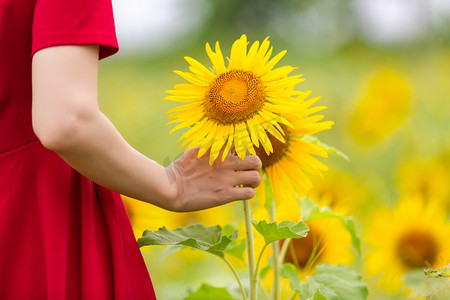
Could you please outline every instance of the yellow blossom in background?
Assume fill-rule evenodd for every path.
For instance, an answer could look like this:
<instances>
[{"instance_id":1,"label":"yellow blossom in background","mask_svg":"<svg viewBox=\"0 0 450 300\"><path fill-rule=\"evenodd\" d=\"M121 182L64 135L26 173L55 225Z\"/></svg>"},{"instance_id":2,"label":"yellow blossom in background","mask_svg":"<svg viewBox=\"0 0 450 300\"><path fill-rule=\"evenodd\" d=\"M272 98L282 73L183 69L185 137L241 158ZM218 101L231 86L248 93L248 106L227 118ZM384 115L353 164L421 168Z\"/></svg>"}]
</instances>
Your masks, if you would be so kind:
<instances>
[{"instance_id":1,"label":"yellow blossom in background","mask_svg":"<svg viewBox=\"0 0 450 300\"><path fill-rule=\"evenodd\" d=\"M175 85L165 99L184 104L168 111L170 123L180 123L171 132L183 128L189 128L181 137L179 141L183 140L181 147L189 143L188 148L200 146L199 157L206 153L210 148L210 164L218 157L223 147L222 161L234 144L237 156L244 158L247 151L255 155L254 146L262 146L267 154L273 152L273 148L268 136L268 132L281 142L285 142L282 124L288 127L293 127L282 115L290 112L303 111L303 101L309 94L293 90L296 84L302 81L301 75L288 76L295 68L291 66L285 66L273 69L280 59L285 55L286 51L282 51L270 59L273 50L267 38L261 43L255 41L248 50L247 36L243 35L233 43L227 67L218 42L215 44L215 53L207 42L206 51L213 67L211 71L192 57L184 57L190 65L189 72L174 71L179 75L191 83Z\"/></svg>"},{"instance_id":2,"label":"yellow blossom in background","mask_svg":"<svg viewBox=\"0 0 450 300\"><path fill-rule=\"evenodd\" d=\"M406 76L399 71L391 68L384 68L377 71L361 89L356 108L350 117L349 132L354 139L359 143L363 145L373 145L380 142L386 137L394 132L405 120L408 115L411 99L411 85Z\"/></svg>"},{"instance_id":3,"label":"yellow blossom in background","mask_svg":"<svg viewBox=\"0 0 450 300\"><path fill-rule=\"evenodd\" d=\"M450 168L440 160L436 159L434 160L417 160L405 162L400 168L397 175L398 186L401 194L417 194L421 196L425 199L432 199L440 202L443 208L450 208Z\"/></svg>"},{"instance_id":4,"label":"yellow blossom in background","mask_svg":"<svg viewBox=\"0 0 450 300\"><path fill-rule=\"evenodd\" d=\"M323 106L311 107L319 98L315 98L307 101L298 98L299 102L304 104L304 108L302 112L286 115L286 119L293 125L293 128L288 128L282 124L285 134L285 143L281 142L268 132L268 135L273 147L273 153L267 154L262 147L255 147L256 154L259 156L262 162L262 172L266 173L271 186L274 198L279 203L282 201L296 198L296 193L303 193L309 190L313 185L305 173L322 176L321 171L327 170L327 167L312 155L326 157L328 156L325 150L319 146L308 142L301 138L306 135L311 135L324 130L331 128L334 122L330 121L319 122L325 116L321 115L310 115L327 107ZM261 184L257 189L258 197L263 204L266 196L265 184Z\"/></svg>"},{"instance_id":5,"label":"yellow blossom in background","mask_svg":"<svg viewBox=\"0 0 450 300\"><path fill-rule=\"evenodd\" d=\"M305 276L313 274L315 266L323 263L348 265L352 264L355 258L352 248L352 242L351 235L338 218L331 217L313 220L305 222L311 230L305 238L297 239L292 239L283 263L291 263L297 266L300 277L305 280ZM295 222L299 222L301 214L299 206L295 204L298 200L294 199L289 200L287 199L277 205L276 218L277 222L288 220ZM254 209L254 220L268 219L267 210L261 207ZM270 270L267 275L262 279L262 285L269 290L273 282L273 274ZM283 288L282 298L288 295L292 296L288 280L283 278L282 282ZM256 254L261 249L264 244L264 240L256 234L255 241ZM271 255L271 251L267 249L264 254L262 260L262 265L265 265ZM281 246L284 241L280 241Z\"/></svg>"},{"instance_id":6,"label":"yellow blossom in background","mask_svg":"<svg viewBox=\"0 0 450 300\"><path fill-rule=\"evenodd\" d=\"M446 219L445 211L440 207L438 202L428 201L425 205L422 198L418 196L410 196L402 199L393 210L380 209L374 214L367 227L364 237L369 248L366 257L367 271L369 275L381 274L379 283L380 287L390 292L398 292L403 288L402 276L408 271L430 267L437 268L449 263L450 255L450 224Z\"/></svg>"},{"instance_id":7,"label":"yellow blossom in background","mask_svg":"<svg viewBox=\"0 0 450 300\"><path fill-rule=\"evenodd\" d=\"M352 215L363 207L368 198L368 191L353 177L348 174L334 170L329 170L324 174L323 178L317 178L319 177L312 178L313 187L307 194L308 198L316 202L320 207L328 206L336 213L347 216Z\"/></svg>"},{"instance_id":8,"label":"yellow blossom in background","mask_svg":"<svg viewBox=\"0 0 450 300\"><path fill-rule=\"evenodd\" d=\"M315 266L324 263L328 263L334 265L342 264L347 266L353 262L354 256L351 250L352 244L351 236L338 218L324 218L305 222L310 229L307 237L300 239L292 239L284 260L285 263L291 263L295 265L304 279L313 273Z\"/></svg>"}]
</instances>

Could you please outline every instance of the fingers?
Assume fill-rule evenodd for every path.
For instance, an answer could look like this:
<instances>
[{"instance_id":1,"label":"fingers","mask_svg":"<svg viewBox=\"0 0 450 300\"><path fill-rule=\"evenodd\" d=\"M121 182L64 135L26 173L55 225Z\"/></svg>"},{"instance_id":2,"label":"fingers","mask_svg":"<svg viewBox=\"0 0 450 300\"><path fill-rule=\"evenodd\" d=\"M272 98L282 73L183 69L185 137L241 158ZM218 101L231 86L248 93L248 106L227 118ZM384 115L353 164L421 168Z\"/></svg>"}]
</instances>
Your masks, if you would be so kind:
<instances>
[{"instance_id":1,"label":"fingers","mask_svg":"<svg viewBox=\"0 0 450 300\"><path fill-rule=\"evenodd\" d=\"M249 187L237 187L233 189L230 196L230 197L232 200L233 201L241 200L245 200L253 198L255 195L255 191L253 188Z\"/></svg>"},{"instance_id":2,"label":"fingers","mask_svg":"<svg viewBox=\"0 0 450 300\"><path fill-rule=\"evenodd\" d=\"M262 164L262 163L259 157L255 155L247 155L243 160L237 156L231 156L226 158L231 160L232 168L237 171L240 170L261 170Z\"/></svg>"},{"instance_id":3,"label":"fingers","mask_svg":"<svg viewBox=\"0 0 450 300\"><path fill-rule=\"evenodd\" d=\"M254 170L249 171L235 172L234 176L233 177L233 183L232 181L233 186L239 186L244 185L248 187L256 188L260 183L261 181L261 177L258 171Z\"/></svg>"}]
</instances>

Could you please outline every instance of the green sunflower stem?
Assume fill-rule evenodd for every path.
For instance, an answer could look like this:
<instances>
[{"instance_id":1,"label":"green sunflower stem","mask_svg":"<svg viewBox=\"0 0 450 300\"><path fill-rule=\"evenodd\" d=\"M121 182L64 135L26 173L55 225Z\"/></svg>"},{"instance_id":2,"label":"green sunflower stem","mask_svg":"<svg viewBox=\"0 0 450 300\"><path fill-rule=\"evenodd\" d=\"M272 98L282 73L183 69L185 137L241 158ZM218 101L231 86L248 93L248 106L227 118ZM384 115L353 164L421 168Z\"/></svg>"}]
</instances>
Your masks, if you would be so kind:
<instances>
[{"instance_id":1,"label":"green sunflower stem","mask_svg":"<svg viewBox=\"0 0 450 300\"><path fill-rule=\"evenodd\" d=\"M254 240L252 222L252 215L250 205L250 200L243 200L244 212L245 221L246 239L247 244L248 262L249 273L250 285L250 291L249 300L257 300L257 278L255 275L255 263L254 244Z\"/></svg>"},{"instance_id":2,"label":"green sunflower stem","mask_svg":"<svg viewBox=\"0 0 450 300\"><path fill-rule=\"evenodd\" d=\"M272 290L273 300L279 300L280 298L280 266L279 251L280 253L279 246L279 241L275 241L271 243L272 250L273 270L273 278L274 276L273 282L273 286ZM275 222L276 217L276 205L274 200L272 200L270 208L268 210L269 214L270 222Z\"/></svg>"},{"instance_id":3,"label":"green sunflower stem","mask_svg":"<svg viewBox=\"0 0 450 300\"><path fill-rule=\"evenodd\" d=\"M229 266L235 277L239 285L239 287L243 297L243 300L246 300L246 295L245 290L240 279L238 274L234 267L231 264L226 258L222 258L225 263Z\"/></svg>"}]
</instances>

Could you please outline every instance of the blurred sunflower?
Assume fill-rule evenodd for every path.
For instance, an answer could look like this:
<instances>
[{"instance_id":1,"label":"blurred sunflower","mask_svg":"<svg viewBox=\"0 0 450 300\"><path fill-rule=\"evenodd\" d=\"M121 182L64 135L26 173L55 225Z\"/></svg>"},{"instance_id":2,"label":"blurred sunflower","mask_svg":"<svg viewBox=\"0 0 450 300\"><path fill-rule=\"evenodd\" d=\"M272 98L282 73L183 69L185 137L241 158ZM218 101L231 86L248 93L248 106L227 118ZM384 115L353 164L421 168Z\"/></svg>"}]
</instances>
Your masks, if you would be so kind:
<instances>
[{"instance_id":1,"label":"blurred sunflower","mask_svg":"<svg viewBox=\"0 0 450 300\"><path fill-rule=\"evenodd\" d=\"M168 124L179 123L171 132L183 128L189 128L181 137L178 142L183 140L181 147L189 143L188 148L200 146L199 157L211 148L210 157L211 165L219 155L220 150L225 146L222 157L224 160L233 143L238 157L244 158L247 151L255 155L254 145L262 145L267 154L274 152L268 133L281 143L285 143L284 132L281 123L286 127L293 127L281 114L303 109L303 103L294 100L291 96L304 94L294 90L296 84L302 81L301 75L288 76L295 68L291 66L285 66L273 69L279 60L285 55L286 51L280 52L271 59L272 49L267 37L261 44L257 41L253 43L247 52L247 36L243 35L233 43L227 68L218 41L213 52L208 42L205 49L214 68L210 70L191 57L184 57L190 65L189 72L174 71L179 75L191 83L175 85L173 89L166 92L172 95L164 99L187 104L176 107L168 111L168 119L172 120Z\"/></svg>"},{"instance_id":2,"label":"blurred sunflower","mask_svg":"<svg viewBox=\"0 0 450 300\"><path fill-rule=\"evenodd\" d=\"M401 200L393 210L378 210L374 215L368 227L365 237L370 251L366 257L367 273L371 275L381 274L379 286L390 292L397 292L401 290L403 283L401 278L407 271L428 267L436 268L448 263L450 258L450 223L446 221L446 215L437 202L429 202L424 205L422 197L411 196Z\"/></svg>"},{"instance_id":3,"label":"blurred sunflower","mask_svg":"<svg viewBox=\"0 0 450 300\"><path fill-rule=\"evenodd\" d=\"M327 263L334 265L342 264L347 266L353 262L354 256L351 250L352 242L350 234L345 228L340 220L336 218L324 218L305 222L310 229L306 238L296 239L292 239L288 247L284 261L286 263L293 263L298 269L302 278L306 280L306 276L312 274L316 265Z\"/></svg>"},{"instance_id":4,"label":"blurred sunflower","mask_svg":"<svg viewBox=\"0 0 450 300\"><path fill-rule=\"evenodd\" d=\"M292 263L297 267L300 277L305 279L305 276L313 274L315 266L324 263L335 265L341 264L348 265L354 261L354 255L352 249L352 242L351 235L338 218L323 218L305 222L310 229L306 238L296 239L292 239L289 245L284 259L284 263ZM288 220L295 222L299 222L300 218L300 210L298 206L292 204L297 201L294 199L291 201L284 201L277 206L276 217L277 222ZM254 211L256 221L257 220L269 218L267 210L261 207L257 207ZM273 283L273 274L271 269L262 280L262 285L269 290ZM259 250L264 244L264 239L259 235L255 235L255 248ZM289 297L292 297L288 279L282 280L283 291L288 291ZM265 265L271 256L271 251L265 251L262 257L262 265ZM283 240L279 242L283 246ZM287 299L287 295L281 299Z\"/></svg>"},{"instance_id":5,"label":"blurred sunflower","mask_svg":"<svg viewBox=\"0 0 450 300\"><path fill-rule=\"evenodd\" d=\"M323 178L312 178L313 187L312 188L307 195L310 199L316 202L320 207L328 206L335 212L342 215L351 215L360 210L368 198L368 191L354 178L349 174L333 170L329 170L324 174Z\"/></svg>"},{"instance_id":6,"label":"blurred sunflower","mask_svg":"<svg viewBox=\"0 0 450 300\"><path fill-rule=\"evenodd\" d=\"M303 193L309 190L313 185L304 172L321 176L321 171L327 170L327 167L312 155L326 157L328 156L325 150L321 147L315 144L310 143L302 138L306 135L311 135L330 128L334 123L331 121L318 122L325 116L321 115L310 115L327 108L324 106L311 107L319 98L304 100L310 93L306 93L298 97L297 101L304 104L303 111L284 116L293 126L293 128L289 128L283 124L281 126L285 134L285 143L278 140L270 133L266 133L273 147L273 152L269 154L262 147L255 146L255 151L262 161L262 172L266 173L271 186L274 198L279 203L286 200L295 199L295 193ZM264 202L266 193L264 184L260 184L257 190L258 196L260 203Z\"/></svg>"},{"instance_id":7,"label":"blurred sunflower","mask_svg":"<svg viewBox=\"0 0 450 300\"><path fill-rule=\"evenodd\" d=\"M356 141L364 145L374 145L390 134L406 119L409 109L411 97L411 85L407 78L397 70L390 68L384 68L377 71L370 79L368 84L363 87L361 94L358 98L359 102L357 107L350 117L349 131Z\"/></svg>"},{"instance_id":8,"label":"blurred sunflower","mask_svg":"<svg viewBox=\"0 0 450 300\"><path fill-rule=\"evenodd\" d=\"M436 160L418 160L406 162L398 169L397 180L400 191L403 195L408 194L416 194L420 195L425 199L432 199L439 202L448 209L450 208L450 185L448 184L450 181L450 170L445 163L438 159Z\"/></svg>"}]
</instances>

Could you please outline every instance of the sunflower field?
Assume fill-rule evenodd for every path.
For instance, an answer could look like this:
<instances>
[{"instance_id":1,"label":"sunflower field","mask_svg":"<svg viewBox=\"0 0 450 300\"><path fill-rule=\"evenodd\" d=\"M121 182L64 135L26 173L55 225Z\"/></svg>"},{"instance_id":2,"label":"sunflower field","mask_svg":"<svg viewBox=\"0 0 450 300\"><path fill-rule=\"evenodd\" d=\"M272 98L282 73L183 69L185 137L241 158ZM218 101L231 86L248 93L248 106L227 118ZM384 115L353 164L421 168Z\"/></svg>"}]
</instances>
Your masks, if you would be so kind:
<instances>
[{"instance_id":1,"label":"sunflower field","mask_svg":"<svg viewBox=\"0 0 450 300\"><path fill-rule=\"evenodd\" d=\"M255 153L263 161L262 180L253 199L196 212L174 213L127 197L123 199L159 300L232 299L340 299L450 299L450 25L450 6L444 1L379 1L357 0L277 1L261 0L239 1L180 1L171 1L192 18L202 13L197 25L186 31L182 17L177 30L183 33L159 48L130 49L125 43L118 55L101 62L99 72L100 106L128 142L139 151L166 167L191 147L200 147L199 155L209 155L211 164L219 163L231 149L239 157Z\"/></svg>"}]
</instances>

